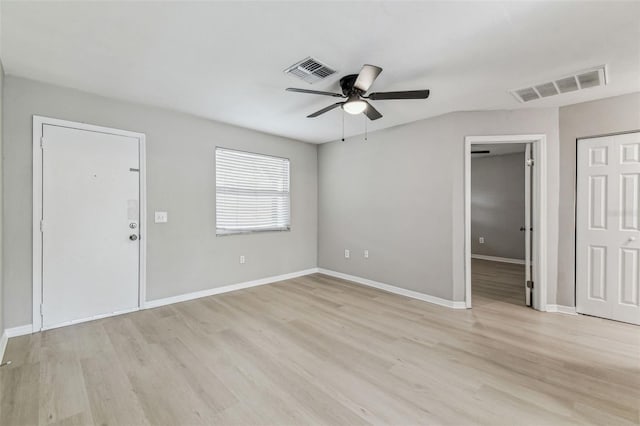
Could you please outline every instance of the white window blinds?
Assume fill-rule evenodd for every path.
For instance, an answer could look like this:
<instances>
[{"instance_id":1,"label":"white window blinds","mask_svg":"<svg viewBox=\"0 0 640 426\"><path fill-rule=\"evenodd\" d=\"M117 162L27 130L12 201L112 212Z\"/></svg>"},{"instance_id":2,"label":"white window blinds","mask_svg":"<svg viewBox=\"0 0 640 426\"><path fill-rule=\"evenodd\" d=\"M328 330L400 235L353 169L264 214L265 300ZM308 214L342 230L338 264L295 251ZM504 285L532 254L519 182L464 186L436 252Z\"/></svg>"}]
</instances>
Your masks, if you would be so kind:
<instances>
[{"instance_id":1,"label":"white window blinds","mask_svg":"<svg viewBox=\"0 0 640 426\"><path fill-rule=\"evenodd\" d=\"M221 235L258 231L290 230L290 164L288 159L221 148L216 148L216 234Z\"/></svg>"}]
</instances>

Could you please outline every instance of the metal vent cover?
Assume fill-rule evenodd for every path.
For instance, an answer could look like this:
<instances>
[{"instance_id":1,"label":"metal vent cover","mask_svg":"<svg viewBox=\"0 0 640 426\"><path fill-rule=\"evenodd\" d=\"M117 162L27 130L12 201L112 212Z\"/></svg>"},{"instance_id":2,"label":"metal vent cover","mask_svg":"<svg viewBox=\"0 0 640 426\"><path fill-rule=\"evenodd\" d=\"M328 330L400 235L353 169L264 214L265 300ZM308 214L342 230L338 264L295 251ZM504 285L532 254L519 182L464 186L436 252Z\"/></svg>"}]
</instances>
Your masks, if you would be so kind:
<instances>
[{"instance_id":1,"label":"metal vent cover","mask_svg":"<svg viewBox=\"0 0 640 426\"><path fill-rule=\"evenodd\" d=\"M513 96L519 101L523 103L532 101L543 98L599 86L603 86L607 84L606 66L604 65L590 69L578 72L571 75L556 79L554 81L537 84L531 86L510 91Z\"/></svg>"},{"instance_id":2,"label":"metal vent cover","mask_svg":"<svg viewBox=\"0 0 640 426\"><path fill-rule=\"evenodd\" d=\"M291 75L311 84L326 78L335 73L337 71L320 61L312 57L307 57L284 70L285 73Z\"/></svg>"}]
</instances>

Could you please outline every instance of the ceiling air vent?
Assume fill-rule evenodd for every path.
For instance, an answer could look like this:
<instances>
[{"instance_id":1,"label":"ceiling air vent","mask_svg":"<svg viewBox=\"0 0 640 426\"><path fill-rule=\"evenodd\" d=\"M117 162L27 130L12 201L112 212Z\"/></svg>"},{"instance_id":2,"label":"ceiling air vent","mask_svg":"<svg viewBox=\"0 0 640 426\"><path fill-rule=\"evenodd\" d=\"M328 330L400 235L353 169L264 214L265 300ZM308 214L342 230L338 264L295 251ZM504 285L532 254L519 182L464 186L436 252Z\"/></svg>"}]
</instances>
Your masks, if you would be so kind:
<instances>
[{"instance_id":1,"label":"ceiling air vent","mask_svg":"<svg viewBox=\"0 0 640 426\"><path fill-rule=\"evenodd\" d=\"M296 77L308 83L312 84L325 78L335 73L335 70L323 63L311 57L308 57L303 60L291 66L284 70L285 73Z\"/></svg>"},{"instance_id":2,"label":"ceiling air vent","mask_svg":"<svg viewBox=\"0 0 640 426\"><path fill-rule=\"evenodd\" d=\"M558 94L558 91L554 83L547 83L535 86L536 91L541 95L539 96L546 97L556 95Z\"/></svg>"},{"instance_id":3,"label":"ceiling air vent","mask_svg":"<svg viewBox=\"0 0 640 426\"><path fill-rule=\"evenodd\" d=\"M540 97L536 91L532 88L527 88L525 89L521 89L517 91L516 90L516 94L522 101L523 102L527 102L532 100L539 99Z\"/></svg>"},{"instance_id":4,"label":"ceiling air vent","mask_svg":"<svg viewBox=\"0 0 640 426\"><path fill-rule=\"evenodd\" d=\"M510 92L521 102L529 102L538 99L576 91L593 87L602 86L607 85L606 66L599 67L580 72L551 81L516 90Z\"/></svg>"},{"instance_id":5,"label":"ceiling air vent","mask_svg":"<svg viewBox=\"0 0 640 426\"><path fill-rule=\"evenodd\" d=\"M579 88L578 83L574 75L573 77L569 77L558 80L555 81L556 86L557 86L561 93L565 93L578 90Z\"/></svg>"}]
</instances>

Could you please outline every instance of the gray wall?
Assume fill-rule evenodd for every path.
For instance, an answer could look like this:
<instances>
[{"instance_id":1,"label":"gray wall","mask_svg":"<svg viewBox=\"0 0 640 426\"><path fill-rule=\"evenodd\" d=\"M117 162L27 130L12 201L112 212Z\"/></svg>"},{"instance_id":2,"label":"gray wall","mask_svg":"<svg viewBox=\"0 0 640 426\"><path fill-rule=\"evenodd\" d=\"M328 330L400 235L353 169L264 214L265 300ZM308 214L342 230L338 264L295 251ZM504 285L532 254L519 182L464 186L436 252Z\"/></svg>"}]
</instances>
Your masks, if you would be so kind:
<instances>
[{"instance_id":1,"label":"gray wall","mask_svg":"<svg viewBox=\"0 0 640 426\"><path fill-rule=\"evenodd\" d=\"M450 300L464 301L464 137L471 135L525 134L542 133L547 135L548 196L547 200L548 244L547 248L548 286L548 300L554 304L557 278L558 138L558 109L530 109L513 111L459 112L371 133L366 143L360 136L319 146L319 266L325 268L374 280ZM344 259L344 248L352 249L351 259ZM364 249L370 250L370 258L365 260L362 253Z\"/></svg>"},{"instance_id":2,"label":"gray wall","mask_svg":"<svg viewBox=\"0 0 640 426\"><path fill-rule=\"evenodd\" d=\"M6 327L13 327L32 323L32 228L32 118L33 114L146 133L147 138L148 257L147 272L147 298L151 300L316 267L317 258L317 147L313 145L227 125L171 111L128 103L7 75L5 79L4 176L4 199L6 208L4 217L5 269L5 313ZM215 236L215 204L214 149L216 145L286 157L291 159L292 231L220 237ZM169 223L153 224L153 210L169 211ZM246 264L240 265L238 259L241 254L246 256Z\"/></svg>"},{"instance_id":3,"label":"gray wall","mask_svg":"<svg viewBox=\"0 0 640 426\"><path fill-rule=\"evenodd\" d=\"M636 93L568 106L560 108L560 195L559 216L560 234L558 250L558 290L557 303L561 305L575 306L575 202L576 168L576 140L579 138L633 130L640 130L640 91Z\"/></svg>"},{"instance_id":4,"label":"gray wall","mask_svg":"<svg viewBox=\"0 0 640 426\"><path fill-rule=\"evenodd\" d=\"M318 147L214 122L171 111L127 103L9 76L4 81L3 150L2 170L4 197L2 276L5 283L0 296L12 303L0 303L0 320L10 327L31 323L31 116L36 114L147 133L149 230L148 289L150 300L308 268L320 266L452 300L464 300L463 142L466 135L545 133L548 138L548 302L574 306L574 252L575 154L576 138L614 132L640 129L640 93L575 105L554 109L455 113L372 133L366 143L359 137ZM213 148L216 144L289 157L292 161L292 232L215 238L215 197L213 173ZM169 210L170 223L156 226L151 221L154 210ZM247 255L247 264L242 267L237 263L239 254ZM352 249L351 260L344 259L343 249ZM370 258L365 261L361 252L370 249Z\"/></svg>"},{"instance_id":5,"label":"gray wall","mask_svg":"<svg viewBox=\"0 0 640 426\"><path fill-rule=\"evenodd\" d=\"M4 93L3 89L4 83L4 72L1 60L0 62L0 337L3 334L5 327L3 303L4 284L3 277L4 272L3 253L3 232L4 228L3 223L3 182L2 178L3 172L3 168L2 163L3 153L2 149L3 145L2 133L3 127L3 107Z\"/></svg>"},{"instance_id":6,"label":"gray wall","mask_svg":"<svg viewBox=\"0 0 640 426\"><path fill-rule=\"evenodd\" d=\"M524 225L525 201L524 153L513 154L474 158L471 165L471 219L472 253L476 254L516 259L525 259L525 234L518 229ZM479 237L484 237L484 244L479 244Z\"/></svg>"}]
</instances>

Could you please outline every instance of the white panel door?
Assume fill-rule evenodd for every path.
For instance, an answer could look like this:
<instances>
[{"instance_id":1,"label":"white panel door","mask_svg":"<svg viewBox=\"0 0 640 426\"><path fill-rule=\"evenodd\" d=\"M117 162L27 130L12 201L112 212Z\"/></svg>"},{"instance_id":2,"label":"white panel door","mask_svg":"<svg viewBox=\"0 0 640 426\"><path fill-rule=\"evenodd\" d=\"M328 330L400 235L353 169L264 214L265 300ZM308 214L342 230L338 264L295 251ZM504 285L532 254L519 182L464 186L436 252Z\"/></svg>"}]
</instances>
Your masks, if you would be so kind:
<instances>
[{"instance_id":1,"label":"white panel door","mask_svg":"<svg viewBox=\"0 0 640 426\"><path fill-rule=\"evenodd\" d=\"M43 220L42 243L42 313L44 329L92 318L131 310L139 307L139 172L139 140L135 138L51 125L43 125L43 191L42 208Z\"/></svg>"},{"instance_id":2,"label":"white panel door","mask_svg":"<svg viewBox=\"0 0 640 426\"><path fill-rule=\"evenodd\" d=\"M640 132L620 135L578 140L576 275L576 306L577 312L636 324L640 323Z\"/></svg>"}]
</instances>

